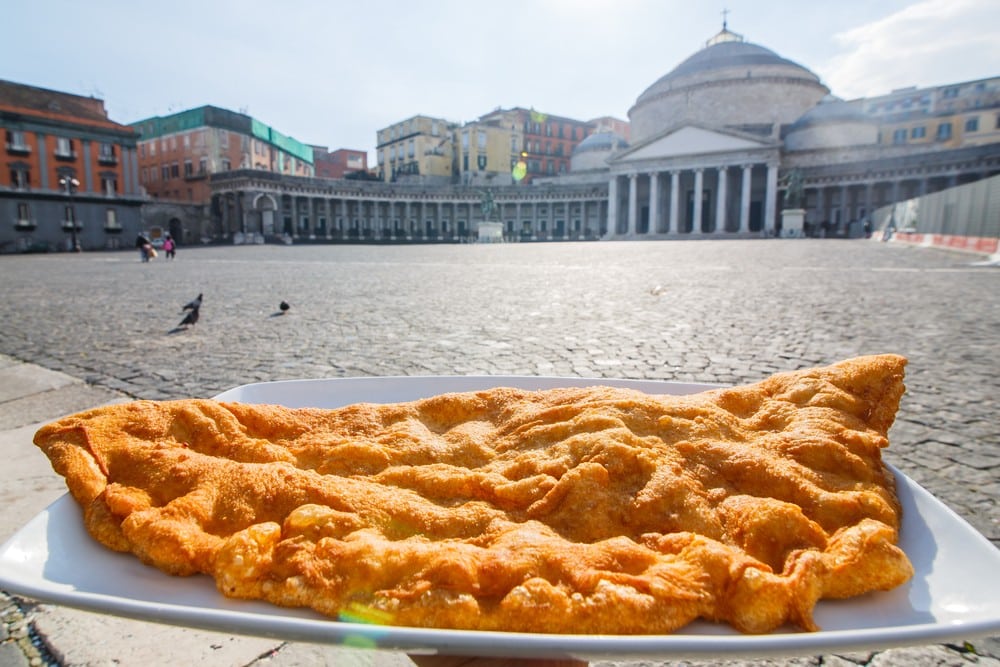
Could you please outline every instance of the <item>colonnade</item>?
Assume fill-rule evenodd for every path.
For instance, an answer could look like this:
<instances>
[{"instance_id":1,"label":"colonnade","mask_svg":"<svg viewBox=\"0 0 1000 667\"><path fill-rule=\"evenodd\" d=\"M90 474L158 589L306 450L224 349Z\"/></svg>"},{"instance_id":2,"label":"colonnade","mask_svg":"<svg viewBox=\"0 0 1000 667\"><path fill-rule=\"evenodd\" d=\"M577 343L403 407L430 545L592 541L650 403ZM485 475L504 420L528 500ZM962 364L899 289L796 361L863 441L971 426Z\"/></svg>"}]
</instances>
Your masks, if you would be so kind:
<instances>
[{"instance_id":1,"label":"colonnade","mask_svg":"<svg viewBox=\"0 0 1000 667\"><path fill-rule=\"evenodd\" d=\"M609 198L608 238L654 236L749 234L759 232L773 232L777 213L778 163L756 163L728 164L710 167L676 168L644 172L636 171L612 176L608 188Z\"/></svg>"},{"instance_id":2,"label":"colonnade","mask_svg":"<svg viewBox=\"0 0 1000 667\"><path fill-rule=\"evenodd\" d=\"M883 206L954 187L960 183L959 173L952 172L947 174L892 175L872 176L865 178L841 179L829 178L822 182L807 183L804 192L805 200L803 204L807 233L814 236L837 235L858 235L862 230L861 224L875 210ZM858 224L857 230L851 227Z\"/></svg>"},{"instance_id":3,"label":"colonnade","mask_svg":"<svg viewBox=\"0 0 1000 667\"><path fill-rule=\"evenodd\" d=\"M291 240L438 242L475 240L480 222L501 222L505 241L596 240L604 234L607 214L607 192L600 186L551 189L516 187L491 189L487 211L485 189L444 187L437 191L428 187L416 193L375 183L343 187L344 192L331 193L329 184L324 182L323 193L303 188L277 188L261 183L234 183L232 189L214 191L212 208L218 235L226 238L236 234L284 237Z\"/></svg>"}]
</instances>

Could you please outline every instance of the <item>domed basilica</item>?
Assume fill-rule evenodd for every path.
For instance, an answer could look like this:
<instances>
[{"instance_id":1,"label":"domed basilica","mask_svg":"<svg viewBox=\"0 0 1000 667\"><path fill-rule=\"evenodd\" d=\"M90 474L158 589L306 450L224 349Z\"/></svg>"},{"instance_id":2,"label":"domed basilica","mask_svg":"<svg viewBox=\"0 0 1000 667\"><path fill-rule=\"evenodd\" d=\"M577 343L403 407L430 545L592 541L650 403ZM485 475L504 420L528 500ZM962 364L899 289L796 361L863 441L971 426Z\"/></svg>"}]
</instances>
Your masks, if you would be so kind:
<instances>
[{"instance_id":1,"label":"domed basilica","mask_svg":"<svg viewBox=\"0 0 1000 667\"><path fill-rule=\"evenodd\" d=\"M995 136L991 145L956 146L951 133L938 127L964 121L934 97L959 96L955 91L910 89L893 93L901 113L888 116L894 102L868 99L845 101L835 97L812 71L724 28L703 47L644 90L629 111L631 138L626 148L622 137L601 136L598 146L604 151L599 159L588 139L573 154L573 173L560 181L607 180L609 201L606 238L668 238L684 236L832 235L857 237L869 226L868 216L880 206L998 173L1000 164ZM966 97L977 93L997 106L997 79L967 85ZM907 125L886 143L884 126L893 120ZM778 213L792 208L802 211L789 226ZM909 142L927 136L928 128L938 141ZM909 108L916 97L924 108Z\"/></svg>"},{"instance_id":2,"label":"domed basilica","mask_svg":"<svg viewBox=\"0 0 1000 667\"><path fill-rule=\"evenodd\" d=\"M522 125L503 109L483 117L474 132L486 146L487 124L508 133L497 145L515 153L478 158L500 168L476 181L434 181L424 178L374 183L266 176L247 170L212 176L213 220L205 236L235 237L237 233L259 238L281 233L289 240L400 242L475 240L480 223L500 224L504 241L529 241L827 236L858 237L871 230L873 213L881 207L1000 174L1000 77L925 88L903 88L878 97L840 100L811 70L733 32L724 24L719 33L639 94L628 113L629 123L611 118L590 121L596 129L572 148L568 171L519 182L503 171L516 163L529 142L517 140ZM405 121L404 137L415 160L446 160L451 153L440 148L450 140L428 133L431 149L412 149L424 131ZM477 163L462 152L476 148L467 125L455 127L454 170ZM523 131L554 132L532 146L563 135L532 113ZM440 127L440 121L426 118L428 127Z\"/></svg>"}]
</instances>

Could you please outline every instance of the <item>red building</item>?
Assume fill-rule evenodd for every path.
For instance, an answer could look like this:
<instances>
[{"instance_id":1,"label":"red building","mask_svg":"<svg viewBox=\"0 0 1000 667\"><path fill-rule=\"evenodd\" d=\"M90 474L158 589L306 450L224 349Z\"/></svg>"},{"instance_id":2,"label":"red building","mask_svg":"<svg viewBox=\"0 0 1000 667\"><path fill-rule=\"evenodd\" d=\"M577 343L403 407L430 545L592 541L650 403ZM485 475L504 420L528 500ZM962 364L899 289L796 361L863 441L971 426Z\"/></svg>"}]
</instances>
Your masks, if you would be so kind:
<instances>
[{"instance_id":1,"label":"red building","mask_svg":"<svg viewBox=\"0 0 1000 667\"><path fill-rule=\"evenodd\" d=\"M481 117L480 121L484 122L496 119L502 122L515 122L521 138L521 153L516 159L525 162L526 174L520 181L527 183L536 177L553 176L570 172L570 160L574 147L594 130L590 122L549 114L531 109L516 107L508 110L499 109Z\"/></svg>"},{"instance_id":2,"label":"red building","mask_svg":"<svg viewBox=\"0 0 1000 667\"><path fill-rule=\"evenodd\" d=\"M315 171L315 176L321 178L342 179L349 174L368 173L368 155L366 151L347 149L339 149L331 152L324 146L312 146Z\"/></svg>"},{"instance_id":3,"label":"red building","mask_svg":"<svg viewBox=\"0 0 1000 667\"><path fill-rule=\"evenodd\" d=\"M129 127L109 119L102 100L0 80L0 129L5 139L3 150L4 168L0 170L0 220L14 224L0 224L0 252L51 250L76 247L84 250L128 246L140 228L142 196L138 179L137 134Z\"/></svg>"}]
</instances>

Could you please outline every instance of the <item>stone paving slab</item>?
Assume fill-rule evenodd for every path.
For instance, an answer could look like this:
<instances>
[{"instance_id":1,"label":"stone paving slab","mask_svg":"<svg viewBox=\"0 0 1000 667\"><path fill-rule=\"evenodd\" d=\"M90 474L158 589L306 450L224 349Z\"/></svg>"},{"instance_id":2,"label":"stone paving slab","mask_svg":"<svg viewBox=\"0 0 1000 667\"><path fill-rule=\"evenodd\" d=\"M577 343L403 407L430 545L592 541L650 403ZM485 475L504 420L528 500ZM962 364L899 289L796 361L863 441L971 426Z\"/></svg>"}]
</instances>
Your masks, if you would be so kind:
<instances>
[{"instance_id":1,"label":"stone paving slab","mask_svg":"<svg viewBox=\"0 0 1000 667\"><path fill-rule=\"evenodd\" d=\"M211 395L246 382L363 375L542 374L727 383L751 382L774 372L833 362L859 353L898 352L910 358L904 399L885 458L940 498L996 544L1000 544L1000 430L997 426L1000 362L995 352L1000 334L1000 271L965 254L860 241L780 241L547 244L499 246L191 248L178 261L141 264L129 252L1 258L0 271L8 297L0 304L0 377L18 378L16 395L0 404L0 451L6 457L22 446L22 461L0 471L4 485L27 489L21 500L8 494L3 530L13 531L60 492L54 473L31 470L30 426L15 427L48 404L76 409L121 397L154 399ZM30 628L45 629L58 664L219 664L350 664L409 664L407 657L391 652L335 653L332 647L268 642L261 654L256 638L229 638L203 637L187 645L161 626L122 631L123 643L109 643L102 654L75 642L92 634L95 622L63 608L7 600L3 610L26 607ZM970 645L907 647L869 654L725 663L755 665L998 664L998 639L974 638ZM197 327L177 331L181 306L200 291L206 299ZM274 316L282 298L293 304L288 316ZM23 370L20 360L38 364L38 375ZM219 662L223 650L233 657L234 663ZM0 660L11 653L6 638Z\"/></svg>"}]
</instances>

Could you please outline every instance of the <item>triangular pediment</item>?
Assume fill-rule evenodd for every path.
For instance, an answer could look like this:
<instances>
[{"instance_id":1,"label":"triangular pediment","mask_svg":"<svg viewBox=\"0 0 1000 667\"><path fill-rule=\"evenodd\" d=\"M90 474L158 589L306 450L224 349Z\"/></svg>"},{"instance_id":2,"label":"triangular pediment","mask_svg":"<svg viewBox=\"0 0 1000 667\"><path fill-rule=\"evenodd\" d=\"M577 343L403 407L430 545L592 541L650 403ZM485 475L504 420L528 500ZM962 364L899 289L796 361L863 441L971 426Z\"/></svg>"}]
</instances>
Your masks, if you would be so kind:
<instances>
[{"instance_id":1,"label":"triangular pediment","mask_svg":"<svg viewBox=\"0 0 1000 667\"><path fill-rule=\"evenodd\" d=\"M614 162L626 162L701 155L708 153L724 153L769 148L774 145L770 142L693 125L685 125L669 131L642 144L633 147L615 158Z\"/></svg>"}]
</instances>

